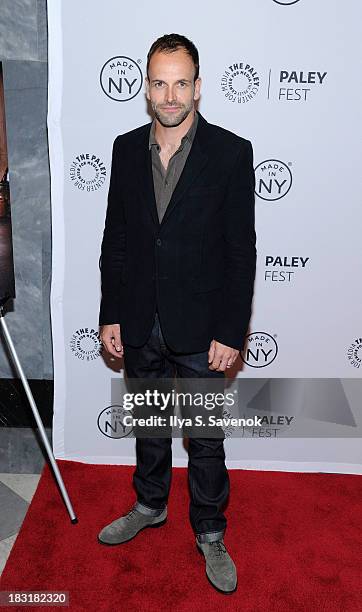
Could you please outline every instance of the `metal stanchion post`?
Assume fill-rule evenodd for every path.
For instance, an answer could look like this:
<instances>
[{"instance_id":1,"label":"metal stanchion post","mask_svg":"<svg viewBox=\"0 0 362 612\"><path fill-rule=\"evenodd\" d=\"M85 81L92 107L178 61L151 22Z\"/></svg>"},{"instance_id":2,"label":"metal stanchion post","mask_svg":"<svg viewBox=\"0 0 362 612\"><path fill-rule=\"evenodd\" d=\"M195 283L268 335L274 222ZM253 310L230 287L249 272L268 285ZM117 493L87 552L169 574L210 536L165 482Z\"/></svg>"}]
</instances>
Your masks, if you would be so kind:
<instances>
[{"instance_id":1,"label":"metal stanchion post","mask_svg":"<svg viewBox=\"0 0 362 612\"><path fill-rule=\"evenodd\" d=\"M75 514L65 486L48 439L41 419L26 377L23 370L10 335L8 328L5 321L3 305L0 305L0 320L3 332L14 363L21 379L35 419L39 429L44 446L58 484L72 523L77 523L78 520Z\"/></svg>"}]
</instances>

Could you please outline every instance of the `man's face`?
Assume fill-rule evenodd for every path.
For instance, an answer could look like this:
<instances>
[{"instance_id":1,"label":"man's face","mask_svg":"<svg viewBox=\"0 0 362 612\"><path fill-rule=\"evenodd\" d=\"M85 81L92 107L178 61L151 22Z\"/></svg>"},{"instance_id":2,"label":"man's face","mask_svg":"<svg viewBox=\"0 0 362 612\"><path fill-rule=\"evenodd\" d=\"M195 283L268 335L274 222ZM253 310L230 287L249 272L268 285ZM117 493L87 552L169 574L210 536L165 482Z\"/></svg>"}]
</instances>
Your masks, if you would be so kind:
<instances>
[{"instance_id":1,"label":"man's face","mask_svg":"<svg viewBox=\"0 0 362 612\"><path fill-rule=\"evenodd\" d=\"M146 95L151 104L156 117L163 126L168 127L174 127L180 125L194 108L194 101L198 100L200 96L201 79L199 77L194 84L195 67L191 58L185 50L181 48L173 52L156 52L151 58L149 66L148 77L146 80Z\"/></svg>"}]
</instances>

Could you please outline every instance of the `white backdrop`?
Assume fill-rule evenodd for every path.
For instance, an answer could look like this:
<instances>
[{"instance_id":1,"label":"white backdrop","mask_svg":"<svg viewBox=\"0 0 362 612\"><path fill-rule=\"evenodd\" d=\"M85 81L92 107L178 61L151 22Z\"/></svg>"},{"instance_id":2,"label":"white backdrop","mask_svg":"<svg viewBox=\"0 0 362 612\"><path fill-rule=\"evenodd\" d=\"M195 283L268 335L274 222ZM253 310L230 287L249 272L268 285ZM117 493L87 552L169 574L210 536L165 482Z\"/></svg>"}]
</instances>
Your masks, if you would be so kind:
<instances>
[{"instance_id":1,"label":"white backdrop","mask_svg":"<svg viewBox=\"0 0 362 612\"><path fill-rule=\"evenodd\" d=\"M97 323L100 295L98 262L106 208L112 146L115 136L150 121L143 89L147 52L152 42L162 34L177 31L192 39L199 48L202 83L200 110L206 119L251 140L253 144L256 186L257 271L252 319L238 378L245 379L246 404L255 406L259 415L278 409L284 414L296 414L295 400L303 378L303 401L298 410L316 423L317 439L282 438L281 432L258 437L226 440L228 466L358 472L362 462L356 433L362 424L358 397L361 392L362 334L361 242L359 232L362 220L358 186L360 138L358 124L361 96L358 61L361 50L359 30L362 8L358 0L349 1L347 9L339 0L299 0L293 3L271 0L225 0L222 4L185 1L177 15L158 1L125 6L115 0L95 1L52 0L48 5L49 43L49 98L48 121L51 174L53 253L51 303L55 377L53 445L56 457L98 463L134 463L134 438L107 437L101 425L116 403L122 364L108 361L100 352ZM179 439L174 441L174 465L186 465L187 456ZM270 383L273 390L268 407L260 399ZM289 390L282 402L273 400L287 384ZM312 379L319 379L318 394Z\"/></svg>"}]
</instances>

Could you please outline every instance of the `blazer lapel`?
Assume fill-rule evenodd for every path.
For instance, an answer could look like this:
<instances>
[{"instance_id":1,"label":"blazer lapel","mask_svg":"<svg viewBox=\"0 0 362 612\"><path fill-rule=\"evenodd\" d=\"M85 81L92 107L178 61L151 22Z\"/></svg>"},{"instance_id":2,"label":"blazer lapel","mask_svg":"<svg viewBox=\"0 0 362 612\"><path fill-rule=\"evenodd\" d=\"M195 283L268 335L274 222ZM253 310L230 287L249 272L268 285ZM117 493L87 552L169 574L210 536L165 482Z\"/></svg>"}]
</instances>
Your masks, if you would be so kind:
<instances>
[{"instance_id":1,"label":"blazer lapel","mask_svg":"<svg viewBox=\"0 0 362 612\"><path fill-rule=\"evenodd\" d=\"M155 195L152 168L152 161L151 152L149 149L149 135L151 127L151 122L144 138L142 141L140 149L139 164L137 169L136 178L138 182L137 186L139 190L144 203L150 214L154 223L159 227L160 226Z\"/></svg>"},{"instance_id":2,"label":"blazer lapel","mask_svg":"<svg viewBox=\"0 0 362 612\"><path fill-rule=\"evenodd\" d=\"M151 152L148 145L151 124L146 132L140 148L139 166L136 175L139 181L138 186L143 200L157 228L163 227L182 197L203 169L209 158L201 146L203 129L208 125L206 121L199 112L199 120L193 143L184 167L161 222L159 222L157 207L154 189Z\"/></svg>"},{"instance_id":3,"label":"blazer lapel","mask_svg":"<svg viewBox=\"0 0 362 612\"><path fill-rule=\"evenodd\" d=\"M180 177L176 185L171 198L161 222L161 227L165 224L183 196L200 173L204 167L208 160L208 156L202 149L200 143L199 131L200 129L201 117L199 117L199 121L192 146Z\"/></svg>"}]
</instances>

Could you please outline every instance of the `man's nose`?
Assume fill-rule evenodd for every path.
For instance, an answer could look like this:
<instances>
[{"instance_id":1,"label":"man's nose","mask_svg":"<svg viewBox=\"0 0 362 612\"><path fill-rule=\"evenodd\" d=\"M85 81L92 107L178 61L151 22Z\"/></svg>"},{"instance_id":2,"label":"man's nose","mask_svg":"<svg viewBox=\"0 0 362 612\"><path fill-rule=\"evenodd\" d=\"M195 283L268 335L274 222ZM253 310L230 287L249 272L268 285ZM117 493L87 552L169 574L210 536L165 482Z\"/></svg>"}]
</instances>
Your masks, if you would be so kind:
<instances>
[{"instance_id":1,"label":"man's nose","mask_svg":"<svg viewBox=\"0 0 362 612\"><path fill-rule=\"evenodd\" d=\"M166 91L166 97L167 103L173 103L176 101L175 94L173 87L168 87Z\"/></svg>"}]
</instances>

